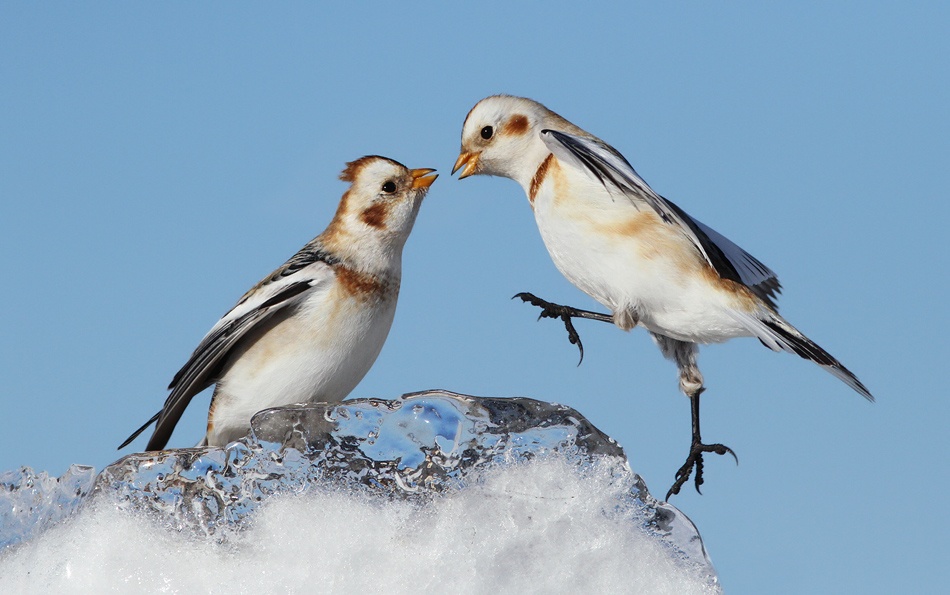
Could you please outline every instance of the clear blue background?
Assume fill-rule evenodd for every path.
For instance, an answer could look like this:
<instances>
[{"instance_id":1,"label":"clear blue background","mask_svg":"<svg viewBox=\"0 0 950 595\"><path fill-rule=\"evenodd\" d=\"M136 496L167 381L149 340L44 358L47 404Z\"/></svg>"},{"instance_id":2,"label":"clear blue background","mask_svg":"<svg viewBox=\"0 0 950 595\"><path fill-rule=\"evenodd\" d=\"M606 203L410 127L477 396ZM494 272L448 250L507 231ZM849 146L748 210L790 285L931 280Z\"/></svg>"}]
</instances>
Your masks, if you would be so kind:
<instances>
[{"instance_id":1,"label":"clear blue background","mask_svg":"<svg viewBox=\"0 0 950 595\"><path fill-rule=\"evenodd\" d=\"M600 323L578 322L588 355L581 367L558 322L535 320L536 311L508 298L522 289L581 307L600 309L558 274L541 243L522 190L508 179L450 179L463 118L477 99L500 92L531 96L619 148L654 188L776 269L785 288L779 305L790 320L855 371L879 399L874 406L813 365L746 339L703 349L705 438L732 446L741 459L709 458L703 497L688 488L673 501L697 523L728 593L939 592L950 582L948 501L947 282L950 137L950 11L947 4L843 2L768 8L756 2L647 4L608 7L576 2L421 4L389 3L320 6L286 3L264 9L248 3L48 5L6 2L0 10L0 400L0 471L26 465L60 475L71 462L104 466L118 457L115 446L162 405L167 383L210 326L253 284L325 227L345 186L335 179L345 162L371 152L440 171L405 251L403 291L391 336L376 365L352 395L386 397L437 386L475 395L528 396L570 404L619 441L654 493L665 495L690 439L688 401L677 392L676 373L641 329L628 334ZM202 436L208 397L194 400L171 445L190 446Z\"/></svg>"}]
</instances>

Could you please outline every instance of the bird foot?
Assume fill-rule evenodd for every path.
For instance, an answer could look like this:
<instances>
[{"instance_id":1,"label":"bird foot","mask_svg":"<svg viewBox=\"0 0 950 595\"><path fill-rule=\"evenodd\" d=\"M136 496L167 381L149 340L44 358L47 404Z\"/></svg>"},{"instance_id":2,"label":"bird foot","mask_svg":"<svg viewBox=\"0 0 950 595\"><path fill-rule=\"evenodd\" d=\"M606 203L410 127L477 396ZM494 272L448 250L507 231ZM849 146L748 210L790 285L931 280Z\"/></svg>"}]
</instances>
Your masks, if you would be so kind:
<instances>
[{"instance_id":1,"label":"bird foot","mask_svg":"<svg viewBox=\"0 0 950 595\"><path fill-rule=\"evenodd\" d=\"M703 444L698 439L694 439L688 456L685 462L676 473L674 483L666 495L667 502L672 495L678 494L681 488L688 480L695 466L695 474L694 483L697 493L702 493L700 487L704 483L703 474L703 453L711 453L720 455L731 454L738 465L738 458L732 449L722 444Z\"/></svg>"},{"instance_id":2,"label":"bird foot","mask_svg":"<svg viewBox=\"0 0 950 595\"><path fill-rule=\"evenodd\" d=\"M512 299L519 298L523 301L530 304L541 308L538 320L545 318L559 319L563 321L568 334L569 342L573 345L577 345L580 353L580 358L578 366L582 363L584 355L584 349L580 338L571 320L572 317L581 317L583 311L572 307L552 303L542 299L528 292L522 292L515 295Z\"/></svg>"}]
</instances>

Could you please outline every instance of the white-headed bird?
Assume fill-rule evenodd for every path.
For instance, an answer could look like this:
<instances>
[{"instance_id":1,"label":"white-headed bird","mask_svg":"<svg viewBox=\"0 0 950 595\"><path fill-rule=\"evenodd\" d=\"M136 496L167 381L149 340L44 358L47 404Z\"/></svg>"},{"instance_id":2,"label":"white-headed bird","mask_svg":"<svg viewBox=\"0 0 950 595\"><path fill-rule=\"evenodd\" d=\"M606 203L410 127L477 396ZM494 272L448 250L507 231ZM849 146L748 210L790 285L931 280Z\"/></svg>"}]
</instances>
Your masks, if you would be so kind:
<instances>
[{"instance_id":1,"label":"white-headed bird","mask_svg":"<svg viewBox=\"0 0 950 595\"><path fill-rule=\"evenodd\" d=\"M583 349L570 318L579 317L612 322L625 331L640 325L648 330L664 355L677 363L681 390L691 399L692 441L688 460L678 471L667 498L677 493L696 467L695 488L702 484L702 453L735 454L722 444L703 444L700 437L699 398L705 386L696 359L699 344L722 342L737 337L754 337L773 350L790 352L817 363L869 400L874 400L869 391L846 367L780 316L774 301L781 287L775 274L761 262L654 191L615 148L530 99L497 94L479 101L470 111L463 125L461 151L452 173L461 169L460 179L474 175L503 176L517 181L526 193L544 243L556 267L569 281L610 310L609 315L553 304L526 293L515 296L542 308L542 316L563 319L572 343Z\"/></svg>"},{"instance_id":2,"label":"white-headed bird","mask_svg":"<svg viewBox=\"0 0 950 595\"><path fill-rule=\"evenodd\" d=\"M214 383L204 445L221 446L248 433L252 416L262 409L295 403L343 400L372 367L387 337L394 317L400 284L402 251L416 219L423 198L436 177L431 169L409 169L392 159L368 155L348 164L339 179L350 183L328 228L246 293L206 334L192 355L172 380L164 407L118 448L123 448L154 422L156 427L145 450L163 449L191 398Z\"/></svg>"}]
</instances>

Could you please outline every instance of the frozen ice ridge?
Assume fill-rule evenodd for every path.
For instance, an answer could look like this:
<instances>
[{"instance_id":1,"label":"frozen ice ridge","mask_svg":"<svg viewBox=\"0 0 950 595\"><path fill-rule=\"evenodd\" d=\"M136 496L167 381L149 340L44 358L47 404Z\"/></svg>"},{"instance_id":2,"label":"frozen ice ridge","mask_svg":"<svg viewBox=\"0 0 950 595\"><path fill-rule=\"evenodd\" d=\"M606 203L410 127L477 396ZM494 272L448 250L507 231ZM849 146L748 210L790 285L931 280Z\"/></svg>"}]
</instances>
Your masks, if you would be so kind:
<instances>
[{"instance_id":1,"label":"frozen ice ridge","mask_svg":"<svg viewBox=\"0 0 950 595\"><path fill-rule=\"evenodd\" d=\"M84 499L92 490L96 477L93 467L73 464L61 478L50 478L46 472L35 473L26 466L18 470L0 473L0 553L7 547L28 539L75 513Z\"/></svg>"},{"instance_id":2,"label":"frozen ice ridge","mask_svg":"<svg viewBox=\"0 0 950 595\"><path fill-rule=\"evenodd\" d=\"M395 400L359 399L341 403L292 406L261 411L253 418L251 435L224 448L194 448L128 455L95 475L91 468L74 466L58 481L25 469L0 475L0 577L0 587L30 586L45 571L47 587L72 587L87 565L92 588L116 587L102 581L101 564L113 554L129 565L119 586L159 580L173 590L204 590L208 565L224 565L215 575L248 573L248 581L262 580L245 557L258 551L260 564L277 569L295 556L319 557L319 573L342 557L352 571L371 575L374 564L381 573L391 557L408 576L431 575L424 585L389 579L391 590L431 589L489 593L492 584L532 591L600 586L603 590L663 591L643 575L661 568L672 592L719 592L718 579L694 524L675 507L652 498L641 478L630 469L621 447L570 407L524 398L478 398L438 390L405 395ZM99 554L99 563L86 562L99 525L113 549L131 523L124 552ZM217 548L213 562L201 561L204 571L173 578L163 573L194 566L205 553L187 552L198 547ZM311 576L348 590L373 584L349 575ZM275 543L293 549L293 555L276 555L259 543ZM160 531L162 536L147 539L140 555L130 555L147 531ZM158 549L182 559L146 562ZM176 546L155 545L164 538L184 540ZM72 539L68 535L71 525L83 526ZM295 574L275 570L272 578ZM260 544L238 555L253 540ZM425 568L408 572L414 562ZM288 513L287 506L308 511Z\"/></svg>"}]
</instances>

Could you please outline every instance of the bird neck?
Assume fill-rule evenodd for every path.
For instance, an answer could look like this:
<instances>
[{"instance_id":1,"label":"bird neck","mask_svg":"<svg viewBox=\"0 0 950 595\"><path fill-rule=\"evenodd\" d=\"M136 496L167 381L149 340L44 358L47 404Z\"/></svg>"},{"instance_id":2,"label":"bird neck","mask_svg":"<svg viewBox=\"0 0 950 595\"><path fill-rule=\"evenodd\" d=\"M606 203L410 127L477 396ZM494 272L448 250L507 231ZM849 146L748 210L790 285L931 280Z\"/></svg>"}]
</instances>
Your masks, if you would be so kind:
<instances>
[{"instance_id":1,"label":"bird neck","mask_svg":"<svg viewBox=\"0 0 950 595\"><path fill-rule=\"evenodd\" d=\"M508 175L522 186L526 194L530 196L532 184L538 169L551 153L549 149L538 138L537 142L532 142L521 155L519 162L519 167L514 171L509 172Z\"/></svg>"},{"instance_id":2,"label":"bird neck","mask_svg":"<svg viewBox=\"0 0 950 595\"><path fill-rule=\"evenodd\" d=\"M369 233L365 230L352 231L348 225L331 225L319 238L321 244L347 266L363 272L379 275L399 275L401 268L401 257L406 238L395 232L383 232Z\"/></svg>"}]
</instances>

